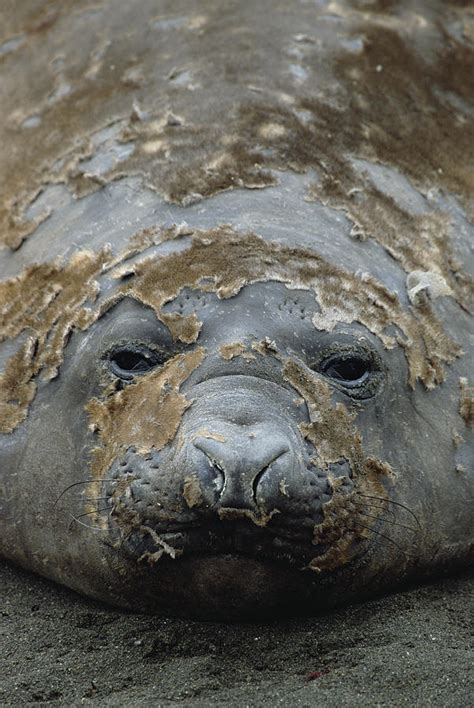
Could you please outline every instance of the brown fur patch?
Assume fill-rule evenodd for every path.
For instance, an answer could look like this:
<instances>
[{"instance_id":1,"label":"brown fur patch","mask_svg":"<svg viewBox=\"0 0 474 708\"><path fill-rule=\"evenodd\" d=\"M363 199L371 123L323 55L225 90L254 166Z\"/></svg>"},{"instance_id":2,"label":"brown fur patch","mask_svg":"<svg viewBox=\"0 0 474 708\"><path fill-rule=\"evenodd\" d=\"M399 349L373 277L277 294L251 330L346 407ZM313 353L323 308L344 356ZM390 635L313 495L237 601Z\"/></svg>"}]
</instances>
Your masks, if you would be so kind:
<instances>
[{"instance_id":1,"label":"brown fur patch","mask_svg":"<svg viewBox=\"0 0 474 708\"><path fill-rule=\"evenodd\" d=\"M0 433L11 433L27 416L28 408L36 393L36 385L31 376L31 365L34 354L35 342L34 338L31 338L21 347L17 354L8 361L5 370L0 376Z\"/></svg>"},{"instance_id":2,"label":"brown fur patch","mask_svg":"<svg viewBox=\"0 0 474 708\"><path fill-rule=\"evenodd\" d=\"M240 342L235 342L222 345L219 350L221 356L224 360L229 361L237 357L241 356L247 360L255 357L251 353L247 351L246 345Z\"/></svg>"},{"instance_id":3,"label":"brown fur patch","mask_svg":"<svg viewBox=\"0 0 474 708\"><path fill-rule=\"evenodd\" d=\"M470 427L474 426L474 387L469 386L467 378L461 377L459 380L460 390L461 390L459 410L460 414L466 425Z\"/></svg>"},{"instance_id":4,"label":"brown fur patch","mask_svg":"<svg viewBox=\"0 0 474 708\"><path fill-rule=\"evenodd\" d=\"M84 306L86 302L92 303L96 299L99 289L96 279L110 258L109 250L105 249L98 254L85 251L77 252L66 265L59 262L27 267L20 276L0 283L0 342L14 338L27 331L35 346L27 345L11 358L2 377L2 409L0 413L0 432L10 432L25 418L36 387L34 380L41 372L44 379L49 380L56 376L63 356L63 349L73 328L86 328L91 311Z\"/></svg>"},{"instance_id":5,"label":"brown fur patch","mask_svg":"<svg viewBox=\"0 0 474 708\"><path fill-rule=\"evenodd\" d=\"M179 354L167 362L159 369L142 376L135 382L123 390L108 396L103 400L94 397L87 405L86 409L89 415L91 430L98 434L100 445L93 450L91 470L93 479L101 479L114 461L120 457L132 445L140 455L148 453L153 449L159 450L172 441L179 427L183 413L192 403L179 392L180 386L199 365L204 357L204 349L198 348L185 354Z\"/></svg>"},{"instance_id":6,"label":"brown fur patch","mask_svg":"<svg viewBox=\"0 0 474 708\"><path fill-rule=\"evenodd\" d=\"M318 455L314 462L321 469L329 469L329 463L344 459L350 463L355 487L349 492L344 489L340 479L329 478L332 489L332 499L323 505L324 521L314 527L314 544L329 545L329 550L309 563L311 569L318 572L335 569L350 560L354 542L369 537L378 521L387 509L388 492L382 481L392 478L392 471L386 463L364 455L360 435L354 424L355 414L349 412L342 403L332 404L330 385L291 359L286 360L284 366L284 378L305 398L311 422L300 425L301 434L312 443ZM364 514L364 494L379 499L379 509L371 515Z\"/></svg>"}]
</instances>

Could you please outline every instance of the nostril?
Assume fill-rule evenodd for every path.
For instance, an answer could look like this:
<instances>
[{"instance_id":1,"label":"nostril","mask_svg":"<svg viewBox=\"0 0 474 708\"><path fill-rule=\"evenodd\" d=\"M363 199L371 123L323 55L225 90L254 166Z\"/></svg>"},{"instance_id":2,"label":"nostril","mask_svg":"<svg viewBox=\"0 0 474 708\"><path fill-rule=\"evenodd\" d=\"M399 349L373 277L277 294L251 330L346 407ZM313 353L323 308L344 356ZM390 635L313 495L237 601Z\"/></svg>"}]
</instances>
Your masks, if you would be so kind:
<instances>
[{"instance_id":1,"label":"nostril","mask_svg":"<svg viewBox=\"0 0 474 708\"><path fill-rule=\"evenodd\" d=\"M252 493L254 502L258 507L257 494L258 488L260 484L262 479L267 472L270 472L270 469L274 462L278 460L289 452L289 447L285 446L284 448L274 455L273 459L270 460L258 473L254 478L252 484Z\"/></svg>"},{"instance_id":2,"label":"nostril","mask_svg":"<svg viewBox=\"0 0 474 708\"><path fill-rule=\"evenodd\" d=\"M207 444L206 445L207 441L198 439L193 443L195 448L201 451L207 458L212 467L224 474L225 472L225 463L223 459L218 459L223 456L218 455L218 451L211 446Z\"/></svg>"},{"instance_id":3,"label":"nostril","mask_svg":"<svg viewBox=\"0 0 474 708\"><path fill-rule=\"evenodd\" d=\"M223 461L219 460L215 453L215 451L207 449L205 444L201 443L198 441L194 441L194 447L202 453L207 460L209 467L213 474L212 485L217 493L220 493L224 487L226 475Z\"/></svg>"}]
</instances>

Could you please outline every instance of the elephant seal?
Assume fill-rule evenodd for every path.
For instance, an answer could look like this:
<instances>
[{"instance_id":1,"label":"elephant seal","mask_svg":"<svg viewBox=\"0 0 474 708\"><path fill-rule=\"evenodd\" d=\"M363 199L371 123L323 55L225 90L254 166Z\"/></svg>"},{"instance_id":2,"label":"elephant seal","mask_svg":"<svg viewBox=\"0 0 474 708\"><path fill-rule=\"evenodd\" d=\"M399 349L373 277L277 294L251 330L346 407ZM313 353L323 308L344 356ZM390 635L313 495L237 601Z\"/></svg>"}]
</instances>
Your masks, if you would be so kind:
<instances>
[{"instance_id":1,"label":"elephant seal","mask_svg":"<svg viewBox=\"0 0 474 708\"><path fill-rule=\"evenodd\" d=\"M224 618L318 611L417 579L465 566L472 562L473 431L472 346L473 183L473 14L465 2L269 2L190 3L100 1L77 3L55 0L1 10L2 171L0 297L0 365L1 555L90 596L136 610Z\"/></svg>"}]
</instances>

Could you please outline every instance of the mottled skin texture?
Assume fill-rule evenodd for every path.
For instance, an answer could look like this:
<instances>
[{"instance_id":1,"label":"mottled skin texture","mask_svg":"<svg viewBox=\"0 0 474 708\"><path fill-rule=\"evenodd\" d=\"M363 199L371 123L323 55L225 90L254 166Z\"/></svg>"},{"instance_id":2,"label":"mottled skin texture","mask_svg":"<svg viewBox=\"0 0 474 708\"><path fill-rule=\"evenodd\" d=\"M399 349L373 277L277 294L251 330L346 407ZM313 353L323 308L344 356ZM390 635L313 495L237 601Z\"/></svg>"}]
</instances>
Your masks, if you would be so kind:
<instances>
[{"instance_id":1,"label":"mottled skin texture","mask_svg":"<svg viewBox=\"0 0 474 708\"><path fill-rule=\"evenodd\" d=\"M144 2L130 23L128 4L103 2L79 11L67 3L44 2L41 9L4 10L6 34L0 45L6 111L1 166L5 179L0 260L0 550L4 556L82 592L129 608L224 618L319 610L418 578L465 566L473 561L472 270L472 64L473 12L458 3L302 3L290 11L284 4L229 3L224 13L214 2L202 2L202 14ZM29 54L36 50L39 80L33 80ZM426 150L427 134L439 150Z\"/></svg>"}]
</instances>

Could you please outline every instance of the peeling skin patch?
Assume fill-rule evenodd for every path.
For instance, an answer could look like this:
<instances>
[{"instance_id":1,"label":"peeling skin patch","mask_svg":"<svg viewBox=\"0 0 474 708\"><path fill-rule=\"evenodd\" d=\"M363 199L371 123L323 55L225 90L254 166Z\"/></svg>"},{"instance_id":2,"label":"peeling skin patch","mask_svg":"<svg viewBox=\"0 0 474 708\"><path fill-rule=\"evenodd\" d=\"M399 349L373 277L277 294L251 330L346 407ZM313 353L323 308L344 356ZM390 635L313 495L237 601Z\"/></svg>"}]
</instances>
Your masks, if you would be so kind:
<instances>
[{"instance_id":1,"label":"peeling skin patch","mask_svg":"<svg viewBox=\"0 0 474 708\"><path fill-rule=\"evenodd\" d=\"M4 56L19 49L23 44L26 39L22 36L18 36L16 37L12 37L0 43L0 60Z\"/></svg>"},{"instance_id":2,"label":"peeling skin patch","mask_svg":"<svg viewBox=\"0 0 474 708\"><path fill-rule=\"evenodd\" d=\"M221 434L214 432L212 432L206 429L199 429L192 435L192 440L202 437L220 442L225 442L227 441L226 437Z\"/></svg>"},{"instance_id":3,"label":"peeling skin patch","mask_svg":"<svg viewBox=\"0 0 474 708\"><path fill-rule=\"evenodd\" d=\"M183 497L187 505L190 509L201 504L203 500L203 497L199 482L196 476L189 476L184 479L183 490Z\"/></svg>"},{"instance_id":4,"label":"peeling skin patch","mask_svg":"<svg viewBox=\"0 0 474 708\"><path fill-rule=\"evenodd\" d=\"M461 393L460 398L459 412L467 427L474 427L474 387L469 386L468 379L462 376L459 380L459 384Z\"/></svg>"},{"instance_id":5,"label":"peeling skin patch","mask_svg":"<svg viewBox=\"0 0 474 708\"><path fill-rule=\"evenodd\" d=\"M36 389L35 379L41 371L44 380L55 378L63 356L63 350L73 329L87 327L89 311L83 307L84 303L95 301L100 288L96 279L111 256L107 248L98 254L85 251L77 252L66 265L60 262L30 266L18 277L0 283L0 341L17 338L22 332L29 332L29 341L7 364L5 372L0 376L1 403L0 432L10 432L24 420Z\"/></svg>"},{"instance_id":6,"label":"peeling skin patch","mask_svg":"<svg viewBox=\"0 0 474 708\"><path fill-rule=\"evenodd\" d=\"M386 486L393 476L392 470L386 463L364 455L360 435L354 424L355 413L350 413L342 403L332 404L330 386L293 360L287 359L284 364L284 378L306 400L311 422L299 425L302 435L311 442L317 452L317 457L314 461L318 468L327 470L332 492L331 500L323 505L324 521L314 527L314 544L329 545L329 550L322 556L316 557L309 564L310 569L317 572L332 570L348 562L355 542L368 538L379 520L388 507L388 494ZM343 459L349 462L354 482L354 488L349 492L343 487L341 479L330 477L329 464ZM380 500L380 511L372 517L366 515L361 504L365 495L376 497Z\"/></svg>"},{"instance_id":7,"label":"peeling skin patch","mask_svg":"<svg viewBox=\"0 0 474 708\"><path fill-rule=\"evenodd\" d=\"M160 560L163 555L167 555L174 559L181 555L181 551L171 546L163 539L151 528L147 526L141 526L140 530L142 533L150 535L158 550L151 552L147 551L138 559L138 563L145 561L151 566L155 565Z\"/></svg>"},{"instance_id":8,"label":"peeling skin patch","mask_svg":"<svg viewBox=\"0 0 474 708\"><path fill-rule=\"evenodd\" d=\"M197 340L201 326L195 314L163 313L162 306L172 301L187 287L207 292L215 292L221 298L231 298L247 284L274 280L295 289L309 289L314 292L321 310L312 320L317 329L330 331L339 323L359 322L380 338L386 347L400 346L404 349L409 368L409 382L412 387L419 378L429 389L444 380L443 364L450 362L461 353L459 347L446 336L428 301L404 310L397 297L369 275L355 275L329 263L319 255L309 251L268 242L253 233L241 234L227 226L195 232L189 249L159 258L145 255L142 260L127 262L153 244L190 234L186 225L172 229L151 228L141 231L119 257L113 258L107 247L97 254L80 250L66 263L57 262L28 267L20 276L0 283L0 302L5 303L0 312L0 340L13 339L25 331L35 340L35 351L29 358L20 353L9 362L4 376L2 431L10 432L26 415L35 380L39 373L46 381L56 376L67 340L73 329L85 329L123 298L130 297L153 309L158 319L166 324L175 338L189 344ZM91 307L100 294L99 277L106 274L118 281L115 294ZM387 332L387 328L397 328L396 338ZM225 350L224 356L237 355L235 350ZM16 387L11 372L18 378Z\"/></svg>"},{"instance_id":9,"label":"peeling skin patch","mask_svg":"<svg viewBox=\"0 0 474 708\"><path fill-rule=\"evenodd\" d=\"M344 211L353 223L352 237L362 240L373 237L401 265L411 280L418 274L418 283L408 282L408 294L414 305L421 289L432 296L447 295L453 296L465 309L474 308L474 282L464 271L462 265L454 256L450 247L450 225L448 217L441 213L414 215L403 209L389 196L383 193L348 166L346 180L341 180L341 176L333 182L328 178L309 189L308 200L321 199L324 203ZM422 287L412 290L421 280L425 283Z\"/></svg>"},{"instance_id":10,"label":"peeling skin patch","mask_svg":"<svg viewBox=\"0 0 474 708\"><path fill-rule=\"evenodd\" d=\"M229 361L237 357L242 356L247 362L256 358L251 352L248 352L246 345L239 342L235 342L222 345L219 350L221 356L224 360Z\"/></svg>"},{"instance_id":11,"label":"peeling skin patch","mask_svg":"<svg viewBox=\"0 0 474 708\"><path fill-rule=\"evenodd\" d=\"M286 481L283 479L281 479L279 485L279 490L282 495L287 497L289 496L288 491L288 489Z\"/></svg>"},{"instance_id":12,"label":"peeling skin patch","mask_svg":"<svg viewBox=\"0 0 474 708\"><path fill-rule=\"evenodd\" d=\"M98 434L100 446L93 450L91 468L93 479L102 479L114 460L121 458L128 448L133 447L142 455L149 453L152 449L159 450L174 439L184 412L192 403L178 391L182 384L204 359L205 351L199 347L185 354L179 354L167 362L159 369L143 376L125 389L114 393L101 400L94 398L86 406L91 431ZM90 496L94 496L93 488Z\"/></svg>"},{"instance_id":13,"label":"peeling skin patch","mask_svg":"<svg viewBox=\"0 0 474 708\"><path fill-rule=\"evenodd\" d=\"M416 306L422 303L424 296L433 299L442 296L449 296L453 294L443 277L437 273L426 271L413 271L407 275L407 290L410 301Z\"/></svg>"},{"instance_id":14,"label":"peeling skin patch","mask_svg":"<svg viewBox=\"0 0 474 708\"><path fill-rule=\"evenodd\" d=\"M178 339L184 343L191 344L197 340L202 324L199 322L195 313L186 317L183 316L178 313L170 313L166 315L162 313L160 318L170 331L174 339Z\"/></svg>"},{"instance_id":15,"label":"peeling skin patch","mask_svg":"<svg viewBox=\"0 0 474 708\"><path fill-rule=\"evenodd\" d=\"M321 457L318 456L318 465L326 465L342 457L350 462L355 481L354 490L348 494L342 490L340 480L330 479L333 492L331 500L324 505L324 522L314 528L314 544L329 544L330 549L324 556L315 558L308 566L313 570L319 572L336 568L350 560L350 551L355 541L368 538L378 519L368 519L361 510L359 503L364 494L376 496L382 501L379 519L387 508L388 493L381 481L392 474L388 465L372 458L364 458L360 436L353 426L353 417L342 404L331 405L331 391L326 383L315 377L309 377L307 372L293 362L288 361L285 367L285 379L304 396L310 413L311 422L302 427L302 434L313 443Z\"/></svg>"},{"instance_id":16,"label":"peeling skin patch","mask_svg":"<svg viewBox=\"0 0 474 708\"><path fill-rule=\"evenodd\" d=\"M36 391L36 385L32 380L31 367L35 346L35 340L31 337L28 342L22 346L18 353L8 361L5 370L0 376L0 433L11 433L26 418L29 406L34 398Z\"/></svg>"},{"instance_id":17,"label":"peeling skin patch","mask_svg":"<svg viewBox=\"0 0 474 708\"><path fill-rule=\"evenodd\" d=\"M234 521L246 518L259 527L265 527L274 516L280 513L278 509L274 509L267 513L259 512L257 513L249 509L243 508L222 507L218 511L218 516L221 521Z\"/></svg>"},{"instance_id":18,"label":"peeling skin patch","mask_svg":"<svg viewBox=\"0 0 474 708\"><path fill-rule=\"evenodd\" d=\"M11 203L5 206L5 214L0 213L0 225L2 228L1 233L5 235L0 237L0 242L7 246L13 250L19 248L25 239L35 232L36 228L50 216L49 210L45 210L34 219L29 219L25 218L24 213L27 207L32 205L41 191L40 189L36 194L30 195L28 201L23 203Z\"/></svg>"},{"instance_id":19,"label":"peeling skin patch","mask_svg":"<svg viewBox=\"0 0 474 708\"><path fill-rule=\"evenodd\" d=\"M266 337L265 339L258 342L252 342L252 349L260 354L264 356L270 353L277 353L277 347L275 342Z\"/></svg>"},{"instance_id":20,"label":"peeling skin patch","mask_svg":"<svg viewBox=\"0 0 474 708\"><path fill-rule=\"evenodd\" d=\"M259 131L261 137L265 139L271 139L280 138L284 135L286 131L285 127L276 123L267 123L262 125Z\"/></svg>"},{"instance_id":21,"label":"peeling skin patch","mask_svg":"<svg viewBox=\"0 0 474 708\"><path fill-rule=\"evenodd\" d=\"M463 437L457 431L453 431L452 440L453 440L453 444L455 448L459 448L465 441Z\"/></svg>"}]
</instances>

